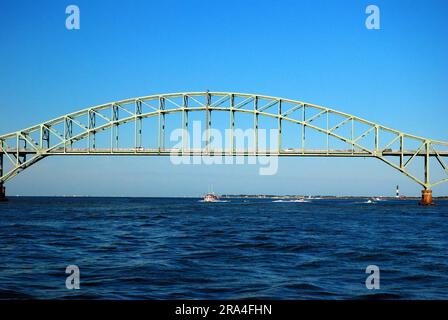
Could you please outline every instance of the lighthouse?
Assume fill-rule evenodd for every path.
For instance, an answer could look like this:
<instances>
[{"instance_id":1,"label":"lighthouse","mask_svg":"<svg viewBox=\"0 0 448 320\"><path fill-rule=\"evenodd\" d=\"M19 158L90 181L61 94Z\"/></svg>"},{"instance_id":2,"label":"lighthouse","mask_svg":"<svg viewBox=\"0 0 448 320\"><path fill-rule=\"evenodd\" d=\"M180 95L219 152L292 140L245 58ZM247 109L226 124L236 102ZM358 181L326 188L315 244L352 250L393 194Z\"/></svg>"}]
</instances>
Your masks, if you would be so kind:
<instances>
[{"instance_id":1,"label":"lighthouse","mask_svg":"<svg viewBox=\"0 0 448 320\"><path fill-rule=\"evenodd\" d=\"M396 198L400 198L400 194L399 187L397 184L396 189Z\"/></svg>"}]
</instances>

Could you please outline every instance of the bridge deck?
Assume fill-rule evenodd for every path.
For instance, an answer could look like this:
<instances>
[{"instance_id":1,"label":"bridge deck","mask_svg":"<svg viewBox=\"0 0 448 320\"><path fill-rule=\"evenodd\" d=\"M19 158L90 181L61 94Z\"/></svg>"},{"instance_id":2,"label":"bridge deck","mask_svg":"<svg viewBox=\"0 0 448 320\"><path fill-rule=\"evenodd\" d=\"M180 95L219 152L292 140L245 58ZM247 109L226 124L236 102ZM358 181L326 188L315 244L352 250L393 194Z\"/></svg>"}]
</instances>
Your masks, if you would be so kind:
<instances>
[{"instance_id":1,"label":"bridge deck","mask_svg":"<svg viewBox=\"0 0 448 320\"><path fill-rule=\"evenodd\" d=\"M101 148L94 149L82 148L78 149L62 148L57 148L50 151L43 150L21 149L8 148L4 151L9 154L18 154L22 156L27 154L56 155L121 155L125 156L129 155L154 156L179 154L178 155L200 156L211 155L218 156L222 155L241 156L267 155L286 156L319 156L350 157L375 157L375 155L365 151L346 149L348 150L324 150L302 149L263 150L239 150L232 151L228 149L213 149L211 147L208 151L205 149L187 149L183 151L180 149L164 149L128 148ZM417 154L417 150L404 150L402 156L426 156L425 151L421 151ZM402 155L401 151L383 151L379 150L377 154L385 156L394 156L398 157ZM448 156L448 151L446 151L436 153L432 151L428 154L433 157L438 156Z\"/></svg>"}]
</instances>

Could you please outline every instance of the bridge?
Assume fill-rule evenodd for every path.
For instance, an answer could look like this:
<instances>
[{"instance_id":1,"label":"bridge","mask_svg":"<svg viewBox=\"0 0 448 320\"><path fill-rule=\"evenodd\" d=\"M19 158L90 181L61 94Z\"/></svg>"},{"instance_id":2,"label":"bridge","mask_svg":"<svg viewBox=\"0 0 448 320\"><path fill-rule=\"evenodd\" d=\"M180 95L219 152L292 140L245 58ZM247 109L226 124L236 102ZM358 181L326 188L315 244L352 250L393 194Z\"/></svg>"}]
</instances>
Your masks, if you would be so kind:
<instances>
[{"instance_id":1,"label":"bridge","mask_svg":"<svg viewBox=\"0 0 448 320\"><path fill-rule=\"evenodd\" d=\"M0 135L0 200L6 200L4 184L21 172L46 157L53 156L97 155L106 156L164 156L176 154L186 156L258 156L301 157L305 156L320 157L362 157L377 158L408 177L423 187L421 204L427 205L432 204L432 187L448 181L448 167L445 160L448 155L448 142L434 140L405 133L337 110L305 102L282 98L252 94L207 91L163 94L121 100L87 108L11 133ZM188 135L193 116L205 124L205 142L198 148L191 148ZM251 146L242 148L236 144L235 133L240 127L251 128L253 133ZM229 132L230 140L227 146L218 148L214 146L209 131L219 128ZM260 131L267 128L276 132L275 147L267 148L260 144ZM167 141L169 126L183 130L180 146L171 146ZM437 171L437 180L430 179L432 170Z\"/></svg>"}]
</instances>

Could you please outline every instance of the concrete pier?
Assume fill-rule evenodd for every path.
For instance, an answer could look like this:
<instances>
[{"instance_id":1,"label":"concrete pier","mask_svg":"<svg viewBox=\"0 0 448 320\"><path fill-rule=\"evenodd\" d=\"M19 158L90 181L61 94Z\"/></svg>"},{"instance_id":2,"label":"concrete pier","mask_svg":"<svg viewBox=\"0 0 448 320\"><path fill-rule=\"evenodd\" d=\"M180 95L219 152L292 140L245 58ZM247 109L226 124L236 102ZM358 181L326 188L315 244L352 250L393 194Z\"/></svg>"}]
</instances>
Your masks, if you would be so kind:
<instances>
[{"instance_id":1,"label":"concrete pier","mask_svg":"<svg viewBox=\"0 0 448 320\"><path fill-rule=\"evenodd\" d=\"M422 197L420 202L418 203L421 205L425 206L429 206L434 205L433 200L432 194L432 190L426 189L424 190L422 190Z\"/></svg>"},{"instance_id":2,"label":"concrete pier","mask_svg":"<svg viewBox=\"0 0 448 320\"><path fill-rule=\"evenodd\" d=\"M6 195L6 191L4 186L2 185L4 184L0 184L0 202L6 201L7 200Z\"/></svg>"}]
</instances>

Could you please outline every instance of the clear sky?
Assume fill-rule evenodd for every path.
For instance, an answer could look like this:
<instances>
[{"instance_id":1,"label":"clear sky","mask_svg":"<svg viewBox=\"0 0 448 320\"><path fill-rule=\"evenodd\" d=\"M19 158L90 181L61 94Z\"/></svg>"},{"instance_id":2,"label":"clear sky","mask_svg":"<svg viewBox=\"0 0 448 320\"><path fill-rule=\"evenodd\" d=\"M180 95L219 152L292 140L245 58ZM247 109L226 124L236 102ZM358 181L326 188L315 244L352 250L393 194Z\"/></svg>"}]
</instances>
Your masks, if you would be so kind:
<instances>
[{"instance_id":1,"label":"clear sky","mask_svg":"<svg viewBox=\"0 0 448 320\"><path fill-rule=\"evenodd\" d=\"M304 1L199 1L195 0L173 1L3 1L0 5L0 134L7 133L89 106L131 97L160 93L209 90L257 93L301 100L331 107L399 130L448 142L447 120L448 82L448 25L446 21L448 2L421 0L398 1L324 0ZM378 160L370 159L295 158L280 160L279 172L273 176L258 176L258 166L173 166L167 158L60 158L50 157L28 169L7 184L9 195L99 195L170 196L201 195L212 183L217 193L340 194L362 194L393 195L396 184L400 184L403 194L418 195L421 187ZM68 31L65 27L65 8L72 3L80 7L81 14L81 29ZM381 30L366 30L366 6L376 4L381 12ZM448 184L434 189L435 195L448 194Z\"/></svg>"}]
</instances>

